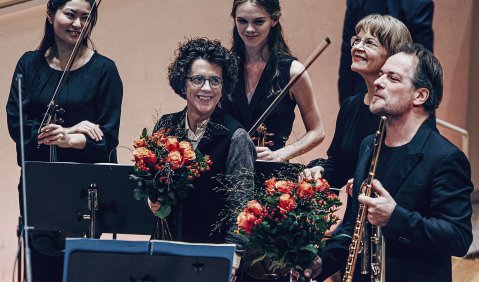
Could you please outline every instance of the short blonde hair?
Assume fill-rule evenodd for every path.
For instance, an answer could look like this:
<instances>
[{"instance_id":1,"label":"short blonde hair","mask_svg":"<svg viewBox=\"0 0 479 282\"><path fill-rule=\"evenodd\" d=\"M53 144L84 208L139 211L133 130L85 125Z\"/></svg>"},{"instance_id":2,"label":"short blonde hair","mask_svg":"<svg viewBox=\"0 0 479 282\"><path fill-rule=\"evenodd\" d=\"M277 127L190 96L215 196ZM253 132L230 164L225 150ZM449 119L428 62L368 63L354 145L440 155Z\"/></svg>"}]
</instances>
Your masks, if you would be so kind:
<instances>
[{"instance_id":1,"label":"short blonde hair","mask_svg":"<svg viewBox=\"0 0 479 282\"><path fill-rule=\"evenodd\" d=\"M372 14L368 16L359 21L355 28L356 34L360 33L361 31L365 32L369 32L378 39L380 44L387 50L389 56L393 55L396 52L394 50L399 43L408 42L412 42L412 38L409 31L405 25L399 20L391 16L387 15Z\"/></svg>"}]
</instances>

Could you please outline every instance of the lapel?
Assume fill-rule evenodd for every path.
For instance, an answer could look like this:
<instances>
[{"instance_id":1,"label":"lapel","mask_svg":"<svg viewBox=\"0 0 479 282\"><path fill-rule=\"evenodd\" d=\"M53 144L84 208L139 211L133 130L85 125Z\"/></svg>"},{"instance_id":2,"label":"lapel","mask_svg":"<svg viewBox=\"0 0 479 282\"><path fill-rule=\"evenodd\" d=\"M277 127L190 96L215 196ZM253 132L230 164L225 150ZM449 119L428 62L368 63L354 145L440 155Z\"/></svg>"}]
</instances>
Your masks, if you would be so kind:
<instances>
[{"instance_id":1,"label":"lapel","mask_svg":"<svg viewBox=\"0 0 479 282\"><path fill-rule=\"evenodd\" d=\"M199 144L198 143L198 148L200 152L204 152L208 147L216 145L214 143L215 136L228 135L230 131L223 125L225 124L224 119L224 113L222 109L218 107L216 107L208 123L205 133L202 138Z\"/></svg>"},{"instance_id":2,"label":"lapel","mask_svg":"<svg viewBox=\"0 0 479 282\"><path fill-rule=\"evenodd\" d=\"M390 194L394 197L401 188L404 182L422 158L423 156L423 148L425 143L429 136L432 131L432 127L430 126L428 121L426 120L421 126L416 134L411 141L407 146L408 153L403 162L397 162L395 166L392 170L390 177L391 181L390 187L387 187Z\"/></svg>"},{"instance_id":3,"label":"lapel","mask_svg":"<svg viewBox=\"0 0 479 282\"><path fill-rule=\"evenodd\" d=\"M361 154L357 164L356 167L357 170L355 174L356 179L358 175L361 178L357 180L359 181L354 181L359 185L354 185L358 190L356 194L359 194L359 189L361 185L366 178L367 177L370 166L370 161L372 156L373 150L373 145L374 135L372 135L368 137L362 142L365 142L365 148L363 153Z\"/></svg>"},{"instance_id":4,"label":"lapel","mask_svg":"<svg viewBox=\"0 0 479 282\"><path fill-rule=\"evenodd\" d=\"M185 128L186 110L186 106L182 111L168 115L166 115L160 119L154 130L155 131L159 130L160 128L167 129L171 131L169 134L170 135L176 136L179 140L186 140L187 136L187 133Z\"/></svg>"}]
</instances>

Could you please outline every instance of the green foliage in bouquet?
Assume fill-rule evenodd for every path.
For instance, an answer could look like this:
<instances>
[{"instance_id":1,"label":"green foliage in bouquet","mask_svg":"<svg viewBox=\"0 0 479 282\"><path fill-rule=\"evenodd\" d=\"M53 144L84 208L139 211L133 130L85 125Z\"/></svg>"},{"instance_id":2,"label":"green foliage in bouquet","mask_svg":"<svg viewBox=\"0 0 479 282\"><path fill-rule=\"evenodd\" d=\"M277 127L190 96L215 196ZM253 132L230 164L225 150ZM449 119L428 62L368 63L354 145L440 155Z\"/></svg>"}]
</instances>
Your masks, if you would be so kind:
<instances>
[{"instance_id":1,"label":"green foliage in bouquet","mask_svg":"<svg viewBox=\"0 0 479 282\"><path fill-rule=\"evenodd\" d=\"M186 198L188 189L192 188L191 182L197 178L204 172L209 170L212 163L208 155L202 155L198 150L194 150L191 143L187 141L180 141L174 136L169 136L167 130L160 130L149 135L146 129L143 129L140 139L134 141L134 173L129 176L138 182L133 194L137 200L148 198L153 203L157 203L155 215L163 220L171 213L171 207L177 204L178 199Z\"/></svg>"},{"instance_id":2,"label":"green foliage in bouquet","mask_svg":"<svg viewBox=\"0 0 479 282\"><path fill-rule=\"evenodd\" d=\"M341 204L338 196L330 191L328 183L324 179L319 179L315 182L301 181L297 183L290 181L278 181L274 178L265 181L265 187L257 193L255 199L248 202L248 206L236 217L240 233L249 236L249 248L259 252L252 264L267 260L269 269L272 273L285 268L297 270L302 275L304 269L309 267L320 249L325 246L326 231L338 221L337 216L333 214ZM304 281L305 277L301 277L300 281Z\"/></svg>"}]
</instances>

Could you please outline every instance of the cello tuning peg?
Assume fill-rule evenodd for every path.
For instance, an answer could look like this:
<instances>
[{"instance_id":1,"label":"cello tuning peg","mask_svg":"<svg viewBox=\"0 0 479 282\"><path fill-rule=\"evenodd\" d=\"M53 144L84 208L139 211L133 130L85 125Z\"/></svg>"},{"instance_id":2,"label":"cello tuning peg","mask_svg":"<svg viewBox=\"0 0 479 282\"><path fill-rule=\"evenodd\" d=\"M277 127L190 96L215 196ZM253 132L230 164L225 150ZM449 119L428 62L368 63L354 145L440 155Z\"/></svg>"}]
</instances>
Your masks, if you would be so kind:
<instances>
[{"instance_id":1,"label":"cello tuning peg","mask_svg":"<svg viewBox=\"0 0 479 282\"><path fill-rule=\"evenodd\" d=\"M56 108L56 113L59 114L64 114L65 113L65 109L63 108L58 108L57 110Z\"/></svg>"},{"instance_id":2,"label":"cello tuning peg","mask_svg":"<svg viewBox=\"0 0 479 282\"><path fill-rule=\"evenodd\" d=\"M57 118L56 121L56 123L60 125L64 123L64 119L62 118Z\"/></svg>"}]
</instances>

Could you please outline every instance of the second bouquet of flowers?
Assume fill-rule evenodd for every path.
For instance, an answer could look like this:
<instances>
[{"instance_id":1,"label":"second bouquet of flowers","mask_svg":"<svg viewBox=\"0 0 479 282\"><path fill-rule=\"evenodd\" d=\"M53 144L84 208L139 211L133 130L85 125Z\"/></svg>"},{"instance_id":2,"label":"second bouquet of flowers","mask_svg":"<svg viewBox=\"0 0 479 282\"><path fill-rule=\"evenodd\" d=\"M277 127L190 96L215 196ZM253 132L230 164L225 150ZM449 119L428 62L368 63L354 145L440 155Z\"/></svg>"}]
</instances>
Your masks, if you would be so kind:
<instances>
[{"instance_id":1,"label":"second bouquet of flowers","mask_svg":"<svg viewBox=\"0 0 479 282\"><path fill-rule=\"evenodd\" d=\"M295 182L287 180L277 180L274 178L267 180L254 199L248 202L247 207L236 217L240 233L249 236L249 248L255 252L254 258L249 264L250 274L259 278L277 277L277 273L284 273L294 269L300 276L298 281L306 281L302 274L304 269L309 267L320 248L324 247L326 237L325 232L339 220L333 213L340 207L341 203L337 195L330 191L328 183L322 179L312 182L303 181Z\"/></svg>"},{"instance_id":2,"label":"second bouquet of flowers","mask_svg":"<svg viewBox=\"0 0 479 282\"><path fill-rule=\"evenodd\" d=\"M212 163L208 155L202 155L198 150L194 150L191 143L187 141L178 141L177 137L169 135L169 131L161 130L157 131L149 135L146 129L143 129L140 139L134 141L134 148L133 153L135 165L131 178L137 181L137 185L134 191L136 200L147 199L156 205L155 214L160 220L162 225L166 224L166 218L171 212L172 206L176 205L179 199L186 198L188 190L193 188L191 183L205 171L209 170Z\"/></svg>"}]
</instances>

